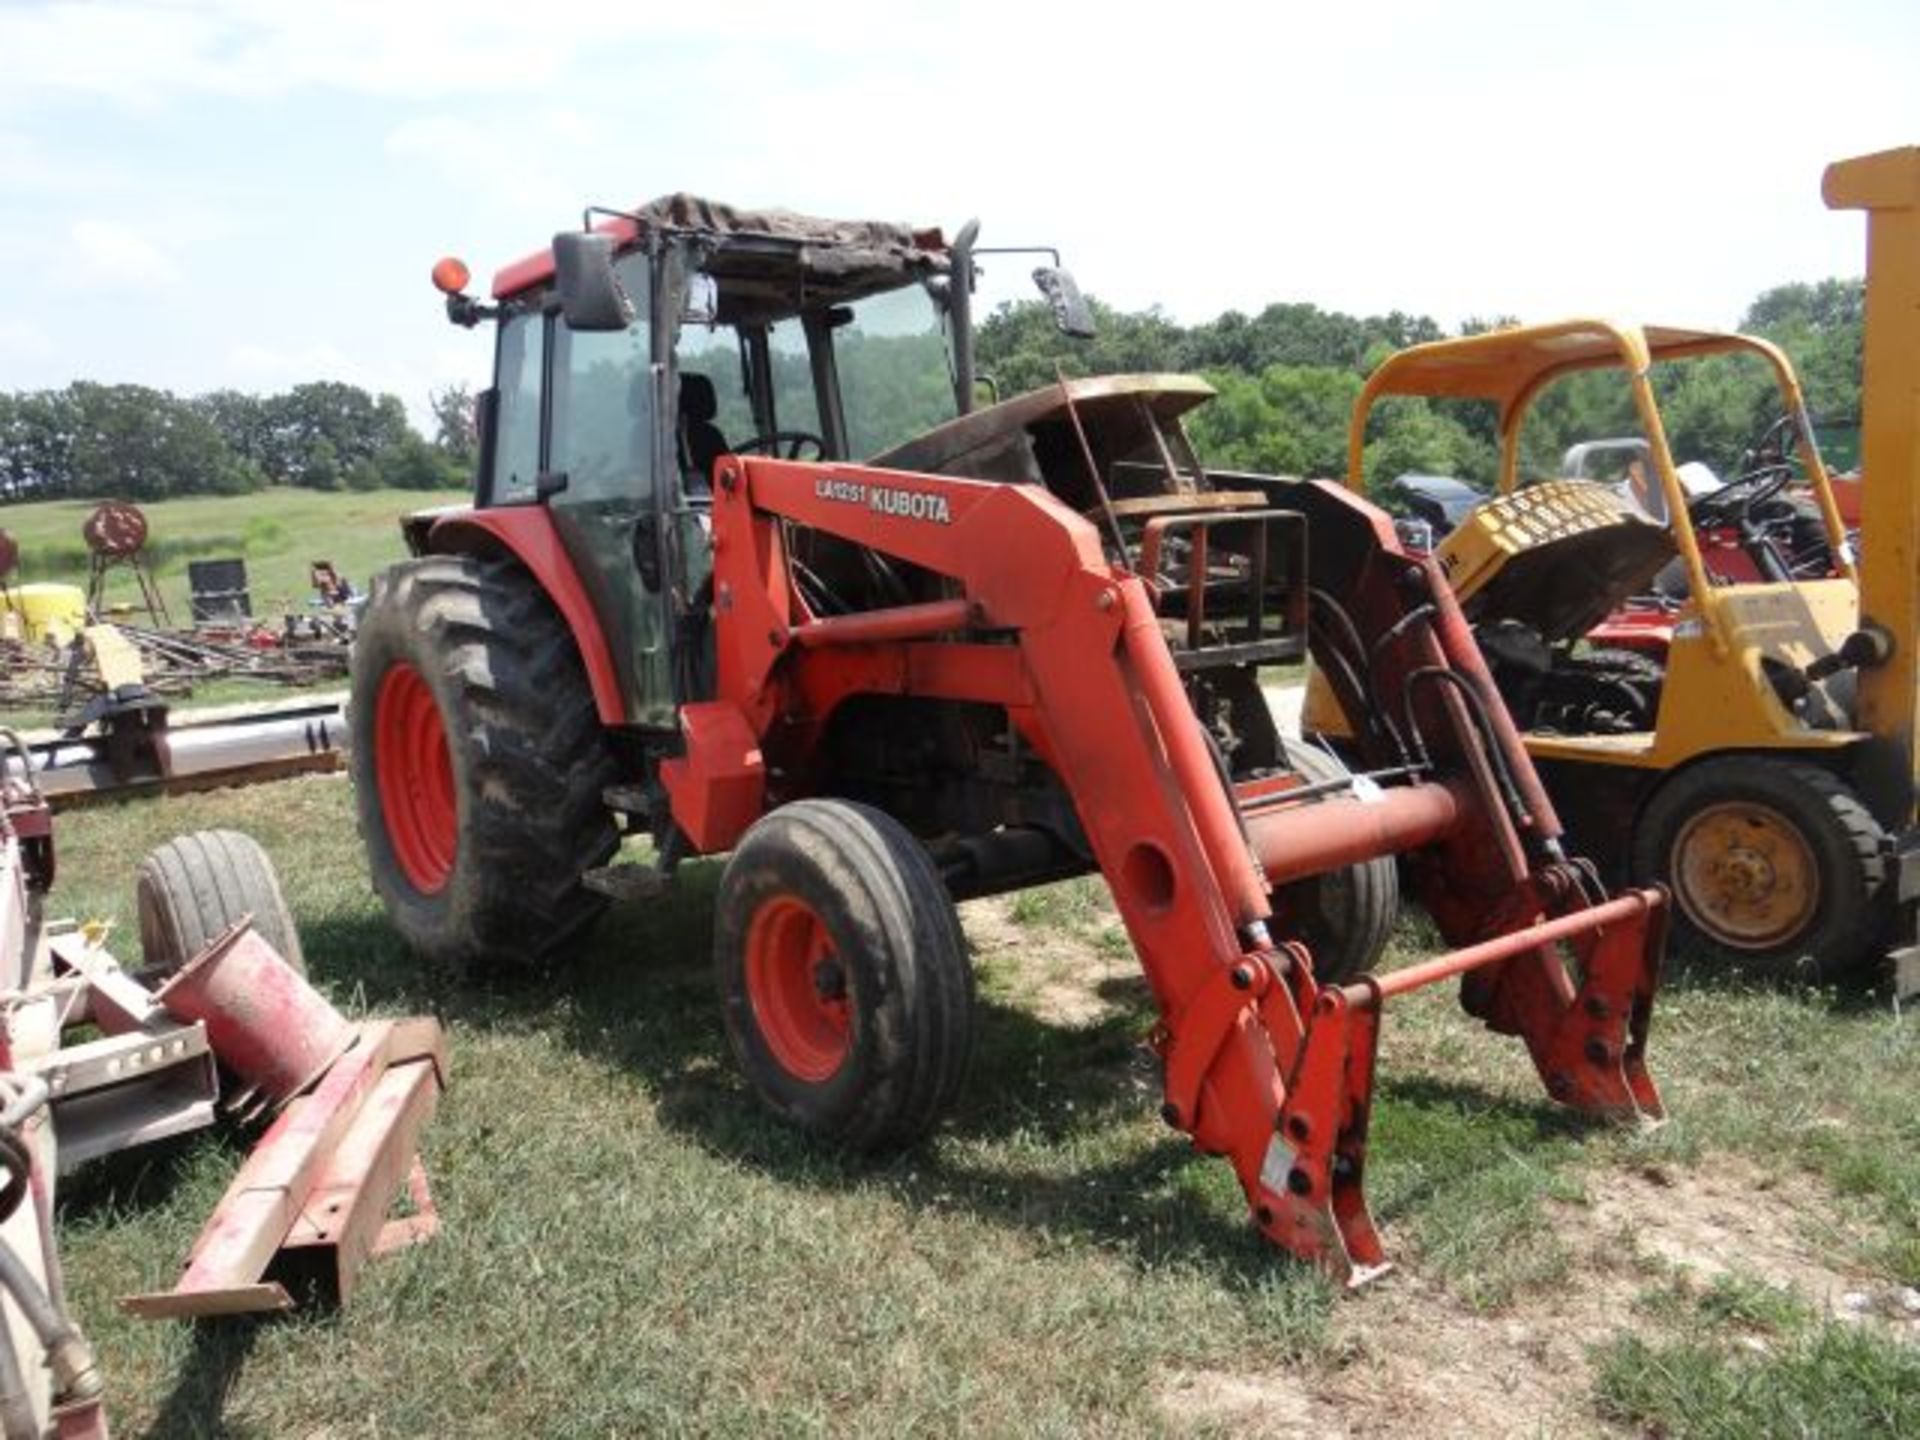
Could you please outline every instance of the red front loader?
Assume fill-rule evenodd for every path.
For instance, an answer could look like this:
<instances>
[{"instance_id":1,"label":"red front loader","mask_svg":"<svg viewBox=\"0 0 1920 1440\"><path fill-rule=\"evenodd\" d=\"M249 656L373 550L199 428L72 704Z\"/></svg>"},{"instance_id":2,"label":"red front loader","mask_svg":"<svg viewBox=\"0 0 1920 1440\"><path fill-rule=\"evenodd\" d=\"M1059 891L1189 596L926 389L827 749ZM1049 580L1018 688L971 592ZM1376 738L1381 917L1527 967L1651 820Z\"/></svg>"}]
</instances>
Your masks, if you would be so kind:
<instances>
[{"instance_id":1,"label":"red front loader","mask_svg":"<svg viewBox=\"0 0 1920 1440\"><path fill-rule=\"evenodd\" d=\"M1607 897L1558 842L1560 829L1450 593L1427 561L1403 553L1386 516L1336 486L1206 472L1179 418L1211 393L1200 382L1162 375L1077 381L977 408L969 303L978 255L972 236L736 210L679 195L605 221L499 273L489 305L465 295L463 266L437 271L455 321L496 325L496 382L482 406L483 456L475 505L406 522L414 557L377 583L356 643L352 729L361 819L376 885L401 933L426 954L468 964L521 963L568 947L614 895L656 894L686 856L731 852L717 899L714 954L727 1028L742 1067L768 1105L828 1139L862 1148L912 1142L961 1090L971 1046L974 983L954 901L1098 869L1107 881L1158 1004L1166 1121L1233 1165L1261 1230L1348 1280L1384 1262L1361 1190L1379 1010L1387 995L1458 974L1470 1012L1524 1042L1554 1098L1596 1115L1658 1116L1643 1053L1660 949L1661 893ZM1274 729L1259 673L1310 651L1363 725L1360 775ZM1395 916L1397 863L1455 951L1385 977L1369 973ZM1035 272L1069 331L1090 319L1064 271ZM613 864L626 834L650 836L651 859Z\"/></svg>"}]
</instances>

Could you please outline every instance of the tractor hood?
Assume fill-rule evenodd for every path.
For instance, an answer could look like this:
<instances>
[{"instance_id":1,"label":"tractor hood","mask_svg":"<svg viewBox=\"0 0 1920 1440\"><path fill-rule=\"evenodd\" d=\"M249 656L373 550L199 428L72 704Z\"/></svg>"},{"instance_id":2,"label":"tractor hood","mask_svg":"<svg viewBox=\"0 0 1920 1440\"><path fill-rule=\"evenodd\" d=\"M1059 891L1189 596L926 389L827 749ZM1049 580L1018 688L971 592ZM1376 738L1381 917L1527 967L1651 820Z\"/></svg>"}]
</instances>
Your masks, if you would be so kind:
<instances>
[{"instance_id":1,"label":"tractor hood","mask_svg":"<svg viewBox=\"0 0 1920 1440\"><path fill-rule=\"evenodd\" d=\"M1532 485L1479 506L1439 547L1436 557L1472 621L1518 620L1536 629L1549 643L1576 640L1627 599L1650 590L1653 578L1678 553L1666 528L1650 520L1612 487L1590 481L1556 480Z\"/></svg>"},{"instance_id":2,"label":"tractor hood","mask_svg":"<svg viewBox=\"0 0 1920 1440\"><path fill-rule=\"evenodd\" d=\"M1104 474L1116 460L1126 460L1153 443L1154 433L1177 429L1173 421L1215 395L1213 388L1198 377L1168 374L1135 374L1063 380L955 418L877 456L869 462L880 467L1018 483L1054 483L1063 471L1082 467L1075 418Z\"/></svg>"}]
</instances>

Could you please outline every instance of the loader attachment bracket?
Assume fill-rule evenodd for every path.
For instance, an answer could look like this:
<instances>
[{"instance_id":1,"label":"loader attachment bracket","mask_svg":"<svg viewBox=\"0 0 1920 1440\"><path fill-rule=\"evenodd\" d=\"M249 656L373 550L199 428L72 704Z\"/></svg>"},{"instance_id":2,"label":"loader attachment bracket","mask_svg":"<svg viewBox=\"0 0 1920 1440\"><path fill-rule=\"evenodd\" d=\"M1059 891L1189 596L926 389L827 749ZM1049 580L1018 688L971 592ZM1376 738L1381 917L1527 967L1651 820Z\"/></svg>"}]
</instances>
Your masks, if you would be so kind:
<instances>
[{"instance_id":1,"label":"loader attachment bracket","mask_svg":"<svg viewBox=\"0 0 1920 1440\"><path fill-rule=\"evenodd\" d=\"M1397 972L1321 989L1295 1034L1284 1030L1285 1013L1265 1012L1277 1055L1291 1049L1298 1057L1286 1073L1286 1097L1258 1176L1255 1221L1270 1238L1352 1287L1385 1272L1384 1252L1365 1200L1363 1179L1381 1006L1388 997L1459 975L1467 982L1486 976L1501 1002L1489 1024L1523 1039L1553 1099L1580 1113L1599 1118L1658 1122L1665 1112L1644 1061L1652 997L1657 984L1665 910L1661 891L1649 889L1540 922L1497 939ZM1559 946L1572 947L1583 978L1573 989Z\"/></svg>"}]
</instances>

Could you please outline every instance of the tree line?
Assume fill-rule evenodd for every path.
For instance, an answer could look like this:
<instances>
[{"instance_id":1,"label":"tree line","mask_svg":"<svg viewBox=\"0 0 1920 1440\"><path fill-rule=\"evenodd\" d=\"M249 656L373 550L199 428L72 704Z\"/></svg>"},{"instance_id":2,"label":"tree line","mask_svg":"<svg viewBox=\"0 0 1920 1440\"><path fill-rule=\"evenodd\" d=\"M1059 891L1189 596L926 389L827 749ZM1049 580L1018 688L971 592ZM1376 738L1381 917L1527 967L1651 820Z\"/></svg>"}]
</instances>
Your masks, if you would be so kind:
<instances>
[{"instance_id":1,"label":"tree line","mask_svg":"<svg viewBox=\"0 0 1920 1440\"><path fill-rule=\"evenodd\" d=\"M1275 304L1252 316L1232 311L1204 324L1182 326L1157 309L1126 313L1093 301L1100 333L1090 342L1060 336L1045 303L1002 305L979 327L978 368L1007 396L1068 376L1152 370L1202 373L1220 393L1188 421L1203 458L1218 468L1310 476L1342 476L1346 471L1349 416L1367 374L1396 349L1446 337L1433 318L1400 313L1359 318L1305 304ZM1797 369L1817 423L1843 435L1837 458L1850 459L1843 432L1858 421L1864 289L1857 279L1770 288L1749 306L1739 328L1780 343ZM1780 408L1777 387L1765 366L1741 357L1713 357L1658 366L1653 379L1676 460L1704 460L1726 479ZM1402 398L1377 406L1366 438L1365 469L1370 484L1409 473L1449 474L1488 486L1497 470L1497 418L1485 404ZM1520 439L1524 475L1554 474L1568 444L1639 433L1624 376L1599 372L1571 376L1549 387L1535 405ZM1468 319L1457 332L1470 335L1514 322L1504 319Z\"/></svg>"},{"instance_id":2,"label":"tree line","mask_svg":"<svg viewBox=\"0 0 1920 1440\"><path fill-rule=\"evenodd\" d=\"M397 488L423 491L467 484L475 450L472 394L462 385L434 392L432 400L436 434L427 440L411 427L400 399L336 381L312 382L270 396L225 389L188 398L145 386L77 381L59 390L0 393L0 501L113 498L151 501L192 494L241 494L275 484L322 490Z\"/></svg>"},{"instance_id":3,"label":"tree line","mask_svg":"<svg viewBox=\"0 0 1920 1440\"><path fill-rule=\"evenodd\" d=\"M469 482L475 451L473 396L463 385L433 393L434 437L415 433L398 398L327 380L264 396L226 389L188 398L141 386L76 382L61 390L0 393L0 500L116 497L140 500L288 485L322 490L459 487ZM1447 335L1431 317L1403 314L1357 317L1302 303L1273 304L1253 316L1231 311L1203 324L1183 326L1156 309L1124 312L1094 301L1100 332L1089 342L1062 337L1043 302L1003 305L982 322L976 344L980 369L1005 396L1052 383L1058 375L1161 371L1204 373L1220 393L1189 422L1204 457L1218 468L1333 477L1345 471L1348 417L1366 374L1396 349ZM1829 280L1771 288L1749 306L1740 328L1779 342L1796 364L1817 422L1857 421L1863 315L1861 281ZM1713 358L1661 367L1655 381L1674 454L1730 475L1779 407L1770 374L1749 360ZM1401 398L1378 407L1365 452L1369 478L1443 472L1487 485L1496 467L1496 418L1484 406ZM1638 433L1623 378L1593 372L1570 377L1543 393L1521 438L1526 474L1555 473L1559 454L1574 441ZM888 364L842 364L843 375L876 377L864 398L849 394L849 410L899 419L901 411L937 410L942 396L897 394L898 376L934 373L900 360L879 340L857 348ZM1459 328L1471 334L1511 322L1475 318Z\"/></svg>"}]
</instances>

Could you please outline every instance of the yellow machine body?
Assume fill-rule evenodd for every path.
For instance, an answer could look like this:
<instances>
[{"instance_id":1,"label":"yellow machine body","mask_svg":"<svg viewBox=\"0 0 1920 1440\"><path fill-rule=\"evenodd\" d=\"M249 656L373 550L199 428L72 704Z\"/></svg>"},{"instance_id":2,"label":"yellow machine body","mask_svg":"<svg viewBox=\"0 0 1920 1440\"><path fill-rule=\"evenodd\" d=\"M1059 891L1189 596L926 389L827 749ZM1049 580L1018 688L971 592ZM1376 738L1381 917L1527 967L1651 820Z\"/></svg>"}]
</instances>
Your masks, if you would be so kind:
<instances>
[{"instance_id":1,"label":"yellow machine body","mask_svg":"<svg viewBox=\"0 0 1920 1440\"><path fill-rule=\"evenodd\" d=\"M34 642L49 640L63 644L75 638L87 624L84 591L78 586L55 583L30 583L8 587L0 593L0 607L8 613L19 639Z\"/></svg>"},{"instance_id":2,"label":"yellow machine body","mask_svg":"<svg viewBox=\"0 0 1920 1440\"><path fill-rule=\"evenodd\" d=\"M1501 458L1498 497L1480 508L1440 545L1440 559L1464 605L1534 548L1552 546L1559 577L1595 597L1593 624L1624 594L1613 581L1639 572L1632 558L1615 574L1595 573L1595 560L1635 549L1636 531L1665 532L1686 567L1690 593L1680 610L1655 732L1644 735L1532 737L1536 755L1601 764L1667 768L1712 751L1748 748L1836 749L1862 737L1857 732L1809 729L1779 702L1761 670L1763 656L1801 666L1834 650L1857 625L1858 605L1851 550L1793 366L1776 346L1755 336L1578 320L1518 327L1408 348L1378 367L1358 399L1350 425L1348 483L1362 489L1365 435L1373 404L1390 395L1489 401L1498 409ZM1767 365L1777 381L1784 413L1796 416L1806 473L1843 573L1837 580L1724 586L1709 580L1651 382L1656 363L1716 354L1750 354ZM1571 373L1614 368L1627 380L1670 521L1665 527L1634 517L1611 487L1567 478L1520 484L1520 433L1530 406L1553 381ZM1588 534L1600 541L1587 555L1566 556L1567 547Z\"/></svg>"}]
</instances>

